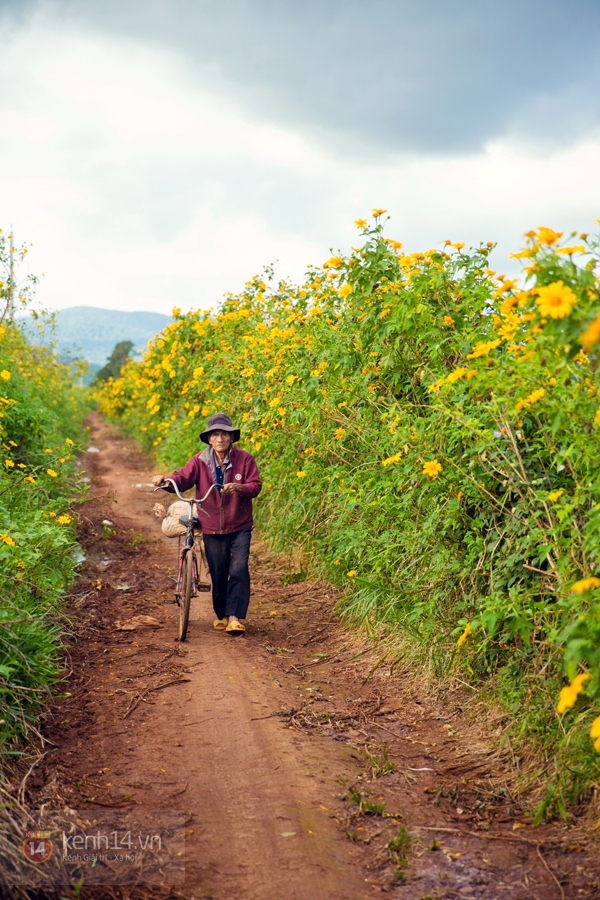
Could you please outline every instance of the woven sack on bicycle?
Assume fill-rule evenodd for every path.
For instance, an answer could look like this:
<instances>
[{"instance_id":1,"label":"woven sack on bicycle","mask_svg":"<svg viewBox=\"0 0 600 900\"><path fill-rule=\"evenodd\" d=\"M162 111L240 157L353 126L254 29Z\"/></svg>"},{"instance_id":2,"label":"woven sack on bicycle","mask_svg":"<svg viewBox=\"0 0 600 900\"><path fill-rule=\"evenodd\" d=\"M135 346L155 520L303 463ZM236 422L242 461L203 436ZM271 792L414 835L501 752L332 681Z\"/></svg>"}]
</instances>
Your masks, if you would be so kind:
<instances>
[{"instance_id":1,"label":"woven sack on bicycle","mask_svg":"<svg viewBox=\"0 0 600 900\"><path fill-rule=\"evenodd\" d=\"M186 534L188 528L179 522L180 516L189 516L190 507L188 503L183 501L177 501L170 505L162 522L161 528L163 533L169 537L175 537Z\"/></svg>"}]
</instances>

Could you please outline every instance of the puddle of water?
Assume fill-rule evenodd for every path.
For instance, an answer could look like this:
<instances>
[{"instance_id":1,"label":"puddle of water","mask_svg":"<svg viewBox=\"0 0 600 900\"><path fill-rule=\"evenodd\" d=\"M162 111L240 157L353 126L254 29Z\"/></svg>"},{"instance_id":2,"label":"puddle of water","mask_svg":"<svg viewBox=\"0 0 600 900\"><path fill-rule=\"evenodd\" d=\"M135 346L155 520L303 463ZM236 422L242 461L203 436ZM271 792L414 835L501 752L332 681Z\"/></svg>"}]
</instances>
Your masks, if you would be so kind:
<instances>
[{"instance_id":1,"label":"puddle of water","mask_svg":"<svg viewBox=\"0 0 600 900\"><path fill-rule=\"evenodd\" d=\"M78 542L73 547L71 552L76 566L80 565L85 562L87 558L83 548Z\"/></svg>"}]
</instances>

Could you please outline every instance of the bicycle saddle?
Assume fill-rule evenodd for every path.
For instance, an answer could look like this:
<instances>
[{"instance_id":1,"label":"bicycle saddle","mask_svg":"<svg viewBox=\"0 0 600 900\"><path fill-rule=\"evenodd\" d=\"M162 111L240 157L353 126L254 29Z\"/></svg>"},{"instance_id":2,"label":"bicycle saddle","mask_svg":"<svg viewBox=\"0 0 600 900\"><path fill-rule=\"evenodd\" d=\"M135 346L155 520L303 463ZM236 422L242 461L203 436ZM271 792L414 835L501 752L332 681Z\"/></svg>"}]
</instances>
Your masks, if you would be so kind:
<instances>
[{"instance_id":1,"label":"bicycle saddle","mask_svg":"<svg viewBox=\"0 0 600 900\"><path fill-rule=\"evenodd\" d=\"M179 518L179 523L182 525L187 526L189 522L189 515L184 515ZM193 522L194 528L200 529L201 525L199 519L194 515Z\"/></svg>"}]
</instances>

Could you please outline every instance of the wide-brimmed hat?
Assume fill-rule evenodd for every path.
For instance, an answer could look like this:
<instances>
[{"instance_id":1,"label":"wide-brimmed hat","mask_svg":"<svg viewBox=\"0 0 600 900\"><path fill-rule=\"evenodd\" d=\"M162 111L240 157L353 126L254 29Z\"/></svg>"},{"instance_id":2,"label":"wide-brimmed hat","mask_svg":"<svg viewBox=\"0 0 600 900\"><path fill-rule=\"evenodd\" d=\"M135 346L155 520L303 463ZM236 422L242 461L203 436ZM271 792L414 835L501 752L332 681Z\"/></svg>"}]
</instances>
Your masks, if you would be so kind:
<instances>
[{"instance_id":1,"label":"wide-brimmed hat","mask_svg":"<svg viewBox=\"0 0 600 900\"><path fill-rule=\"evenodd\" d=\"M198 435L203 442L209 443L209 435L211 431L220 430L231 433L233 442L240 440L240 429L233 427L231 418L227 415L223 413L216 413L209 420L206 429Z\"/></svg>"}]
</instances>

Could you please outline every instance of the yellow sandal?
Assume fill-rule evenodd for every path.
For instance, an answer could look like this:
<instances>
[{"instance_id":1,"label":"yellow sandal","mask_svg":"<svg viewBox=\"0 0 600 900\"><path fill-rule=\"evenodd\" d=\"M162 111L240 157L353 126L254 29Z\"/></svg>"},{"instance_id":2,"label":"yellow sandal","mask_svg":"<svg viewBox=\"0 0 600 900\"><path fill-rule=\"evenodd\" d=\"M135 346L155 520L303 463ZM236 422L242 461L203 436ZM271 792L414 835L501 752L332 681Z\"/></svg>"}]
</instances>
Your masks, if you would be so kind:
<instances>
[{"instance_id":1,"label":"yellow sandal","mask_svg":"<svg viewBox=\"0 0 600 900\"><path fill-rule=\"evenodd\" d=\"M218 619L214 620L213 625L213 629L219 631L225 631L227 628L228 621L227 617L222 619Z\"/></svg>"},{"instance_id":2,"label":"yellow sandal","mask_svg":"<svg viewBox=\"0 0 600 900\"><path fill-rule=\"evenodd\" d=\"M245 632L245 626L239 621L234 620L228 624L226 628L226 632L232 635L240 634Z\"/></svg>"}]
</instances>

